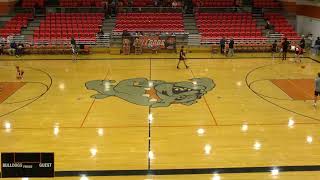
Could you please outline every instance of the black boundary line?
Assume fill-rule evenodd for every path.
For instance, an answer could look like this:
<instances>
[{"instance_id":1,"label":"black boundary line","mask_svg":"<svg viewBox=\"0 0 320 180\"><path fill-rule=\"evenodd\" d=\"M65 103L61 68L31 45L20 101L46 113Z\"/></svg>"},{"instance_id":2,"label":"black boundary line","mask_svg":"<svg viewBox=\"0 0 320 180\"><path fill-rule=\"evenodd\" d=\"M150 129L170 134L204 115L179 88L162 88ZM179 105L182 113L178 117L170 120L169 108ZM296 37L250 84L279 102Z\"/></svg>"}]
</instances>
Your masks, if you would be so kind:
<instances>
[{"instance_id":1,"label":"black boundary line","mask_svg":"<svg viewBox=\"0 0 320 180\"><path fill-rule=\"evenodd\" d=\"M308 118L312 120L317 121L318 121L319 123L320 119L316 118L306 115L303 114L298 112L284 107L267 99L266 97L261 96L261 95L256 93L250 86L250 82L249 84L248 79L251 74L252 73L258 69L264 68L271 65L269 64L261 66L260 66L253 69L249 71L246 75L245 79L246 85L252 92L263 100L270 103L271 104L278 107L282 109L293 113L299 115L303 117ZM310 58L310 59L315 61L319 63L320 63L320 62L314 59Z\"/></svg>"},{"instance_id":2,"label":"black boundary line","mask_svg":"<svg viewBox=\"0 0 320 180\"><path fill-rule=\"evenodd\" d=\"M144 60L148 60L151 58L149 57L144 57L130 58L123 57L119 58L100 58L88 59L90 58L77 59L80 61L88 61L105 60ZM206 59L245 59L254 59L258 58L269 59L273 57L267 56L260 56L262 57L256 56L252 56L250 57L235 57L231 58L223 57L211 57L203 58L205 57L195 58L187 58L189 59L193 59L193 60L197 59L201 60ZM35 58L27 58L25 59L0 59L0 63L2 61L31 61L40 60L38 61L45 60L55 60L53 61L60 60L71 60L68 58L62 58L58 59L50 58L43 58L39 59ZM151 59L157 60L172 59L177 59L177 57L170 57L164 58L152 57ZM294 58L294 56L289 56L286 58ZM302 57L301 59L309 58L311 57ZM277 59L281 59L280 57L278 58L274 58Z\"/></svg>"},{"instance_id":3,"label":"black boundary line","mask_svg":"<svg viewBox=\"0 0 320 180\"><path fill-rule=\"evenodd\" d=\"M253 173L271 173L272 170L275 169L279 170L279 172L300 172L304 171L305 172L320 171L320 165L304 165L300 166L272 166L250 167L242 167L220 168L201 168L179 169L165 169L147 170L143 169L135 170L105 170L75 171L55 171L55 177L73 177L85 175L90 177L91 176L136 176L159 175L181 175L204 174L211 174L215 173L222 174L230 174ZM0 175L1 178L1 172Z\"/></svg>"},{"instance_id":4,"label":"black boundary line","mask_svg":"<svg viewBox=\"0 0 320 180\"><path fill-rule=\"evenodd\" d=\"M34 99L31 101L18 108L11 111L7 112L3 114L0 114L0 117L3 117L10 114L22 109L27 106L38 100L40 98L44 96L50 89L53 83L53 80L50 74L47 72L43 70L30 67L26 67L33 70L42 72L43 73L48 76L50 80L50 84L46 86L48 87L47 88L46 91L39 96Z\"/></svg>"},{"instance_id":5,"label":"black boundary line","mask_svg":"<svg viewBox=\"0 0 320 180\"><path fill-rule=\"evenodd\" d=\"M200 174L207 174L218 173L222 174L229 173L258 173L269 172L276 167L280 172L286 172L309 171L320 171L320 165L305 165L303 166L277 166L269 167L245 167L223 168L205 168L183 169L166 169L150 170L150 168L147 170L108 170L86 171L56 171L55 174L56 177L66 177L86 175L89 176L122 176L151 175L149 174L156 175L177 175ZM262 67L258 67L250 71L246 76L246 82L248 87L248 83L247 79L249 74L255 70ZM320 62L316 60L311 58L309 58L317 62ZM150 59L150 68L151 66L151 57ZM150 70L150 76L151 74L151 68ZM51 76L50 78L52 83ZM1 172L0 175L1 178Z\"/></svg>"},{"instance_id":6,"label":"black boundary line","mask_svg":"<svg viewBox=\"0 0 320 180\"><path fill-rule=\"evenodd\" d=\"M149 154L149 153L151 150L151 121L149 120L149 116L151 113L151 107L149 104L148 109L148 117L147 115L148 119L148 150L147 154L148 162L148 171L152 170L151 169L151 160ZM150 57L149 59L149 80L153 79L152 78L152 61Z\"/></svg>"}]
</instances>

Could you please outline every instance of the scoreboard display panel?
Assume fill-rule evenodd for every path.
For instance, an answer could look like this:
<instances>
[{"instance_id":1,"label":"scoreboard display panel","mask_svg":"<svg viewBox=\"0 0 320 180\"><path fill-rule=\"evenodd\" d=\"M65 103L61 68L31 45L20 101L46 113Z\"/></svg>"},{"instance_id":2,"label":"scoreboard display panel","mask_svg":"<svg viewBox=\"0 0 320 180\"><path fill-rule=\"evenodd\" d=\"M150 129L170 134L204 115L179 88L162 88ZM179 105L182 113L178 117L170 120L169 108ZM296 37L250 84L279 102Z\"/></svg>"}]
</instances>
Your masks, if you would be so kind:
<instances>
[{"instance_id":1,"label":"scoreboard display panel","mask_svg":"<svg viewBox=\"0 0 320 180\"><path fill-rule=\"evenodd\" d=\"M54 177L54 153L22 153L16 152L18 153L11 153L13 152L7 153L8 152L4 153L1 153L1 174L2 178L21 177Z\"/></svg>"}]
</instances>

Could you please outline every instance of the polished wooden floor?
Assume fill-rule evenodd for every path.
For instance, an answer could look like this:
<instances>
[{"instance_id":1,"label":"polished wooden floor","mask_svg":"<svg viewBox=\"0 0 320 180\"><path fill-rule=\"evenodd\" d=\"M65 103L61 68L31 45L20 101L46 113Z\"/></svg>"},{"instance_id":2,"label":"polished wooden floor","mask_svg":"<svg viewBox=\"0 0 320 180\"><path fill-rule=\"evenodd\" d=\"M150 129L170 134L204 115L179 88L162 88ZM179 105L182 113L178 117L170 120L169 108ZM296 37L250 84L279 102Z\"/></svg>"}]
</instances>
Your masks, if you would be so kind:
<instances>
[{"instance_id":1,"label":"polished wooden floor","mask_svg":"<svg viewBox=\"0 0 320 180\"><path fill-rule=\"evenodd\" d=\"M18 65L24 69L25 73L22 86L0 104L0 152L55 152L55 171L118 170L164 169L187 169L208 168L302 166L320 165L320 107L314 108L311 100L295 100L270 81L276 79L313 79L320 70L320 64L309 59L303 59L303 64L297 64L289 60L284 62L263 57L210 59L211 56L192 55L193 59L188 60L191 69L176 69L177 59L170 59L173 55L143 55L143 59L133 59L140 56L109 56L105 59L94 56L87 56L76 62L71 61L69 56L28 56L24 58L0 57L0 82L20 82L16 79L15 66ZM122 99L115 97L95 100L89 97L97 92L85 88L86 81L107 79L119 81L136 77L173 82L186 81L195 77L207 77L214 80L216 87L192 106L173 104L168 107L151 108L153 119L150 129L148 125L149 107L130 103ZM311 180L320 179L320 172L280 172L279 174L263 173L249 173L221 174L221 179L240 179L247 180L260 179ZM89 177L90 180L115 179L211 179L218 180L211 174L188 175ZM78 179L80 177L59 177L58 179ZM149 148L153 152L150 157ZM149 144L149 129L150 131L150 147Z\"/></svg>"}]
</instances>

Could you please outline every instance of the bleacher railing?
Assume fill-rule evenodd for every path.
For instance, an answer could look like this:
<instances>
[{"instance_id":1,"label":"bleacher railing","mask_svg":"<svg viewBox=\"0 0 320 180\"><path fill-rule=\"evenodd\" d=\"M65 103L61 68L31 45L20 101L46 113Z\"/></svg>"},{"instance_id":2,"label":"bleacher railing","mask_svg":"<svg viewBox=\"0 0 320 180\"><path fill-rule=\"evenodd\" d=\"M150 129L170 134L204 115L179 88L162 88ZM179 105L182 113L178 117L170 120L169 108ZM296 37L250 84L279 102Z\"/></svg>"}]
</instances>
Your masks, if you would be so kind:
<instances>
[{"instance_id":1,"label":"bleacher railing","mask_svg":"<svg viewBox=\"0 0 320 180\"><path fill-rule=\"evenodd\" d=\"M103 13L106 11L103 8L99 7L47 7L46 10L47 13Z\"/></svg>"},{"instance_id":2,"label":"bleacher railing","mask_svg":"<svg viewBox=\"0 0 320 180\"><path fill-rule=\"evenodd\" d=\"M169 7L117 7L117 13L136 12L151 12L158 13L156 12L169 13L182 13L184 12L182 7L175 7L177 8Z\"/></svg>"}]
</instances>

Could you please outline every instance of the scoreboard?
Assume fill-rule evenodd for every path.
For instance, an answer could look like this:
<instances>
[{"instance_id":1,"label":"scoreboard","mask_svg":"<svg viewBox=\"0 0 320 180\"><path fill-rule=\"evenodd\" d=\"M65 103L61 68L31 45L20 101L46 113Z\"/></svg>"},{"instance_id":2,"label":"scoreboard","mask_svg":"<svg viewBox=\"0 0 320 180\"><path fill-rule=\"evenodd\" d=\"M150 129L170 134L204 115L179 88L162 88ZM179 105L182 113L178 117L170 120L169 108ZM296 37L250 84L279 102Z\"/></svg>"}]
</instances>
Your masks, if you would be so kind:
<instances>
[{"instance_id":1,"label":"scoreboard","mask_svg":"<svg viewBox=\"0 0 320 180\"><path fill-rule=\"evenodd\" d=\"M54 177L54 153L1 153L1 174L2 178L19 177Z\"/></svg>"}]
</instances>

